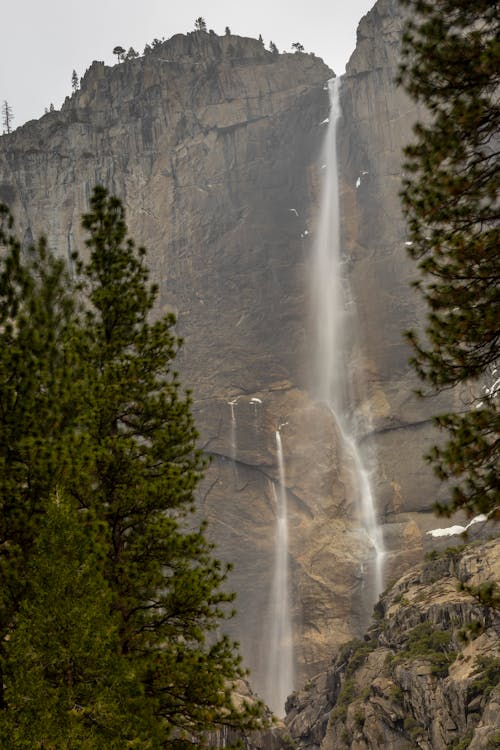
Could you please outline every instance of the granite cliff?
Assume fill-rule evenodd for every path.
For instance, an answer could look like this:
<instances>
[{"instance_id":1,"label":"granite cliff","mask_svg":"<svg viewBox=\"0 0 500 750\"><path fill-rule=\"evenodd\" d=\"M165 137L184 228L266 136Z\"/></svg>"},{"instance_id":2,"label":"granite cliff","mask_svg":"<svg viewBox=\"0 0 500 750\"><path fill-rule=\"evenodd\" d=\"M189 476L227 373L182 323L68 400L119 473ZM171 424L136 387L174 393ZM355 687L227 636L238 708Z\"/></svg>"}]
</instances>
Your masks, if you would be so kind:
<instances>
[{"instance_id":1,"label":"granite cliff","mask_svg":"<svg viewBox=\"0 0 500 750\"><path fill-rule=\"evenodd\" d=\"M406 227L399 200L403 148L411 140L413 123L426 116L395 82L398 66L400 45L405 17L398 0L379 0L359 24L356 48L347 65L343 83L343 122L339 136L340 164L343 192L343 227L345 251L350 265L349 275L358 314L357 339L353 357L360 380L358 391L358 410L369 417L367 435L377 456L374 482L380 513L385 522L385 540L388 551L387 570L396 571L421 557L425 532L437 524L432 509L434 502L446 498L446 487L439 485L422 456L438 438L431 420L434 414L456 407L453 394L419 400L412 392L420 385L408 363L409 351L402 335L404 331L423 325L425 311L421 300L409 285L415 277L415 264L405 253Z\"/></svg>"},{"instance_id":2,"label":"granite cliff","mask_svg":"<svg viewBox=\"0 0 500 750\"><path fill-rule=\"evenodd\" d=\"M489 750L500 747L498 716L500 708L500 594L500 552L498 543L493 540L486 543L475 543L430 554L424 563L400 579L382 596L375 609L376 620L364 639L347 644L339 651L326 671L317 676L288 701L287 729L300 750L364 750Z\"/></svg>"},{"instance_id":3,"label":"granite cliff","mask_svg":"<svg viewBox=\"0 0 500 750\"><path fill-rule=\"evenodd\" d=\"M239 640L256 689L265 694L276 489L279 477L275 432L281 423L289 509L292 606L298 686L330 662L332 647L364 632L373 604L368 575L375 553L360 525L351 458L345 454L333 416L310 397L309 265L317 226L322 175L321 150L329 106L326 82L334 73L319 59L309 54L272 54L255 40L197 32L174 37L143 57L110 68L95 61L63 108L0 138L0 199L10 204L26 242L43 231L61 255L84 247L80 221L94 183L102 183L125 201L130 234L146 247L153 280L160 286L158 311L175 310L185 345L178 363L183 383L191 388L202 448L213 459L200 494L200 511L207 519L220 556L235 563L230 585L238 592L238 614L231 633ZM412 268L404 253L405 229L398 202L401 153L418 113L394 82L403 18L396 0L380 0L360 24L357 47L346 69L341 92L343 115L339 137L343 246L358 322L349 353L354 374L354 405L369 451L377 456L374 484L387 547L386 576L389 580L421 559L425 531L436 523L430 512L439 488L420 456L434 438L430 422L436 403L418 404L410 394L414 384L400 330L421 320L420 302L407 291Z\"/></svg>"},{"instance_id":4,"label":"granite cliff","mask_svg":"<svg viewBox=\"0 0 500 750\"><path fill-rule=\"evenodd\" d=\"M176 36L143 58L109 68L96 61L87 71L78 90L60 110L28 124L0 140L0 198L10 203L26 241L43 231L58 252L67 254L84 243L79 221L94 183L103 183L124 200L131 236L147 246L152 278L160 286L159 310L175 310L185 345L178 364L184 384L192 388L201 444L212 460L200 498L201 512L207 517L221 557L235 562L231 584L238 592L239 616L233 627L258 688L265 691L267 623L274 538L274 487L278 474L275 433L280 422L289 421L285 445L291 511L294 595L298 661L312 671L322 662L332 641L347 639L360 616L354 605L358 557L366 554L352 517L347 471L339 463L334 424L316 411L305 389L305 274L310 232L317 210L320 168L318 160L329 104L324 85L333 73L321 60L306 54L272 55L256 40L199 33ZM329 436L330 445L323 444L315 425L320 420Z\"/></svg>"}]
</instances>

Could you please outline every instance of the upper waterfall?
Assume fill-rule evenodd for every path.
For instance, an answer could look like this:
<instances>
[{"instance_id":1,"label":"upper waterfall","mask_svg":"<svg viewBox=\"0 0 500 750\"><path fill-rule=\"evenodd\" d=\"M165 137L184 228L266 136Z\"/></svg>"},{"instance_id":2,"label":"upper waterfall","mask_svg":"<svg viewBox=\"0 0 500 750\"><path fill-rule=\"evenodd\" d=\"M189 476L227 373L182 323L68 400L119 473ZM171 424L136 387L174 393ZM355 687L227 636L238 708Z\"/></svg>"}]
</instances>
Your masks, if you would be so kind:
<instances>
[{"instance_id":1,"label":"upper waterfall","mask_svg":"<svg viewBox=\"0 0 500 750\"><path fill-rule=\"evenodd\" d=\"M322 193L320 220L313 254L311 277L311 304L314 329L313 394L317 400L326 403L333 413L340 431L344 447L351 456L358 500L358 507L364 528L373 548L374 556L373 569L370 576L371 596L375 602L383 588L383 564L385 556L382 531L378 522L367 457L362 452L352 414L352 380L346 348L348 327L351 317L347 312L349 297L349 286L343 270L340 233L340 208L337 151L337 126L341 116L339 79L332 79L328 82L330 99L330 115L324 144L323 159L326 171Z\"/></svg>"},{"instance_id":2,"label":"upper waterfall","mask_svg":"<svg viewBox=\"0 0 500 750\"><path fill-rule=\"evenodd\" d=\"M312 263L311 285L312 315L314 330L313 395L320 401L324 401L337 412L344 411L345 391L345 369L341 361L345 331L344 321L345 315L344 300L340 270L340 218L338 172L336 139L337 125L341 115L339 100L339 79L335 78L328 82L330 101L330 114L323 149L323 159L325 174L322 191L319 223Z\"/></svg>"}]
</instances>

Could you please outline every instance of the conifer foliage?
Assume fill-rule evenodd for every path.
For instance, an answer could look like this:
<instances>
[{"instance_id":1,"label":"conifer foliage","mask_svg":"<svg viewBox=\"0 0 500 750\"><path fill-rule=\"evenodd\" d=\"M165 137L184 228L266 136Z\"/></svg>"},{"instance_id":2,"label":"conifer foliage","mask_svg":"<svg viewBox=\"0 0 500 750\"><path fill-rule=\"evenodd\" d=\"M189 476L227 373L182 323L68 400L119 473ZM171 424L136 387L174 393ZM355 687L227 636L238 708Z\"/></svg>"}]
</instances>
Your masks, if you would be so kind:
<instances>
[{"instance_id":1,"label":"conifer foliage","mask_svg":"<svg viewBox=\"0 0 500 750\"><path fill-rule=\"evenodd\" d=\"M133 674L120 654L118 619L110 614L111 592L103 574L102 558L105 553L105 530L90 513L77 513L74 504L57 494L51 499L41 520L28 566L29 588L16 614L15 625L6 644L4 661L5 705L0 714L0 743L2 748L105 748L121 750L140 727L142 700L134 700Z\"/></svg>"},{"instance_id":2,"label":"conifer foliage","mask_svg":"<svg viewBox=\"0 0 500 750\"><path fill-rule=\"evenodd\" d=\"M63 261L53 258L43 239L24 252L14 233L12 218L4 206L0 206L0 579L0 665L15 613L26 595L29 578L27 565L52 490L68 468L70 454L68 437L73 427L73 385L78 376L78 366L69 344L69 331L75 315L74 299L68 290L69 280ZM0 695L4 684L0 678Z\"/></svg>"},{"instance_id":3,"label":"conifer foliage","mask_svg":"<svg viewBox=\"0 0 500 750\"><path fill-rule=\"evenodd\" d=\"M88 232L88 261L74 257L75 278L71 283L61 262L51 256L44 241L29 252L43 258L34 270L26 265L5 208L0 282L1 337L10 336L14 344L10 356L0 349L0 426L1 434L0 499L4 510L0 554L0 573L9 593L1 598L3 701L0 705L0 739L11 738L5 747L138 748L184 748L203 746L208 732L223 725L245 730L257 725L261 705L235 707L230 696L234 682L244 674L233 642L218 632L234 596L221 591L229 568L215 560L203 526L194 524L195 489L204 469L188 397L171 365L182 342L174 333L175 318L170 315L151 320L157 289L149 283L144 251L128 238L123 205L98 186L82 224ZM21 404L25 421L10 416L9 403ZM43 314L33 318L24 312L27 305L43 307ZM20 371L13 380L8 373L14 356ZM26 326L30 337L19 340Z\"/></svg>"},{"instance_id":4,"label":"conifer foliage","mask_svg":"<svg viewBox=\"0 0 500 750\"><path fill-rule=\"evenodd\" d=\"M416 284L426 300L428 311L426 334L407 333L414 350L413 363L420 377L435 391L460 386L464 407L460 412L439 416L435 421L447 434L447 443L433 449L429 457L440 477L453 483L451 502L437 510L447 514L461 507L471 513L495 511L500 506L500 481L498 470L500 451L500 229L499 173L500 3L496 0L402 0L411 9L403 40L399 79L411 96L426 107L429 115L415 127L415 142L407 147L402 199L409 227L410 255L418 261L420 277Z\"/></svg>"}]
</instances>

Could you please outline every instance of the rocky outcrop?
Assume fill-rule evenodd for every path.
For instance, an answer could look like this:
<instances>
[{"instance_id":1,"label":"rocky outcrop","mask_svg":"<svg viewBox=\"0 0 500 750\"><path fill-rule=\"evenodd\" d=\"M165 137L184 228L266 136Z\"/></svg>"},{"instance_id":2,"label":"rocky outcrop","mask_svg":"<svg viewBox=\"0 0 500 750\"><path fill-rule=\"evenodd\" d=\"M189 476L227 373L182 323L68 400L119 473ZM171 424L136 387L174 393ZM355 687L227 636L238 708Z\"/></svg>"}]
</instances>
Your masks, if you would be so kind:
<instances>
[{"instance_id":1,"label":"rocky outcrop","mask_svg":"<svg viewBox=\"0 0 500 750\"><path fill-rule=\"evenodd\" d=\"M430 556L422 566L402 578L383 595L376 608L377 620L363 641L352 642L340 650L327 671L319 675L288 701L287 727L298 748L305 750L443 750L457 749L483 750L500 746L498 711L500 703L500 548L496 541L447 550Z\"/></svg>"}]
</instances>

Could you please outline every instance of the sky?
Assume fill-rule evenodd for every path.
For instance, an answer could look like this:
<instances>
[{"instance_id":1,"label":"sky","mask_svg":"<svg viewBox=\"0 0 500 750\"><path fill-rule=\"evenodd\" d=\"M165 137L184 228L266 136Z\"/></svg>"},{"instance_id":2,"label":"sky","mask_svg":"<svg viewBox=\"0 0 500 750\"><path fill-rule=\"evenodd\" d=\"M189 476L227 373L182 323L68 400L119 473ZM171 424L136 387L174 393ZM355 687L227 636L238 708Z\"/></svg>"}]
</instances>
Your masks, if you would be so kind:
<instances>
[{"instance_id":1,"label":"sky","mask_svg":"<svg viewBox=\"0 0 500 750\"><path fill-rule=\"evenodd\" d=\"M155 39L193 31L195 19L201 15L206 21L207 27L222 35L227 25L235 35L258 37L261 33L267 48L271 39L281 51L291 51L292 42L301 42L307 52L313 52L320 57L338 74L342 74L346 63L355 46L357 24L376 0L289 0L281 4L268 0L179 0L46 0L15 0L5 4L2 10L0 32L0 103L7 101L14 115L13 128L30 119L41 117L52 102L57 110L71 93L71 77L73 70L81 77L94 60L101 60L110 65L116 62L111 52L115 46L132 47L142 54L145 44Z\"/></svg>"}]
</instances>

